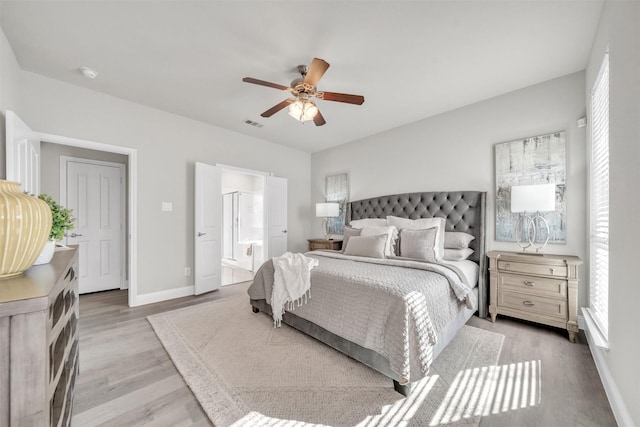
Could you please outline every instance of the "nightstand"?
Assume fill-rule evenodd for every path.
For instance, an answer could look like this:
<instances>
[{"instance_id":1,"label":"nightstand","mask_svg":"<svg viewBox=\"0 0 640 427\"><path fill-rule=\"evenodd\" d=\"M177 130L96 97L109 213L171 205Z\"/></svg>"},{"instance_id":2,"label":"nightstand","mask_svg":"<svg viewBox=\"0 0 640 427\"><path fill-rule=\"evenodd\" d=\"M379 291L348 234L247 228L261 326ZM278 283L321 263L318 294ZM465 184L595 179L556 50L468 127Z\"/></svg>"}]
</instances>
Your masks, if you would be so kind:
<instances>
[{"instance_id":1,"label":"nightstand","mask_svg":"<svg viewBox=\"0 0 640 427\"><path fill-rule=\"evenodd\" d=\"M308 245L309 251L320 250L341 250L342 246L342 240L316 239L308 239Z\"/></svg>"},{"instance_id":2,"label":"nightstand","mask_svg":"<svg viewBox=\"0 0 640 427\"><path fill-rule=\"evenodd\" d=\"M539 255L500 251L490 251L488 255L489 259L490 287L490 302L489 311L492 321L495 322L496 316L500 314L566 329L571 342L575 342L578 330L577 319L578 267L582 262L579 257L573 256L543 254Z\"/></svg>"}]
</instances>

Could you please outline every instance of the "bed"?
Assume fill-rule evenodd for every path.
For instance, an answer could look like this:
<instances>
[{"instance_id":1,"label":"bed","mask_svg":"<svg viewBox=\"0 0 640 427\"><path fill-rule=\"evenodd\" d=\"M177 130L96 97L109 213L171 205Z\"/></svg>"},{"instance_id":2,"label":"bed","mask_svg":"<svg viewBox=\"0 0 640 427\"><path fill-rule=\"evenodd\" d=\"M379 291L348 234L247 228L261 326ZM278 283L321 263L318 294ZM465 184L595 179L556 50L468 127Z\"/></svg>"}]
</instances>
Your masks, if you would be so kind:
<instances>
[{"instance_id":1,"label":"bed","mask_svg":"<svg viewBox=\"0 0 640 427\"><path fill-rule=\"evenodd\" d=\"M485 207L486 193L474 191L457 192L423 192L384 196L351 202L347 205L346 224L355 224L358 220L393 217L414 220L422 218L445 218L444 232L463 232L475 236L468 246L474 251L464 263L451 262L446 265L422 262L404 258L377 259L346 255L332 251L317 251L306 253L308 257L318 259L319 265L311 271L311 297L307 302L284 314L282 321L359 361L392 379L395 390L406 396L410 393L411 383L423 377L433 361L474 313L481 317L487 317L487 290L485 260ZM267 260L258 271L248 292L253 311L271 315L270 294L273 277L273 263Z\"/></svg>"}]
</instances>

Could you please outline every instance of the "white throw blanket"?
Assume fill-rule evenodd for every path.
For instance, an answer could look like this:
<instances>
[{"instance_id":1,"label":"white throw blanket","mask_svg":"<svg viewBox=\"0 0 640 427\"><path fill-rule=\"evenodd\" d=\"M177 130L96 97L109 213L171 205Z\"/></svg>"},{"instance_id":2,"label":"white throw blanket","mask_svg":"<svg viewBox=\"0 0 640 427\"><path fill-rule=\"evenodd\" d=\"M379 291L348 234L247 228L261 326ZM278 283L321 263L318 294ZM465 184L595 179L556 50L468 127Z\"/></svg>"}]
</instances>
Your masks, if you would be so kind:
<instances>
[{"instance_id":1,"label":"white throw blanket","mask_svg":"<svg viewBox=\"0 0 640 427\"><path fill-rule=\"evenodd\" d=\"M270 304L273 312L274 326L279 328L286 307L291 312L294 308L294 303L300 304L305 303L310 295L310 275L311 269L319 264L319 260L307 257L300 253L294 253L288 252L283 255L272 259L274 267L274 278L273 287Z\"/></svg>"}]
</instances>

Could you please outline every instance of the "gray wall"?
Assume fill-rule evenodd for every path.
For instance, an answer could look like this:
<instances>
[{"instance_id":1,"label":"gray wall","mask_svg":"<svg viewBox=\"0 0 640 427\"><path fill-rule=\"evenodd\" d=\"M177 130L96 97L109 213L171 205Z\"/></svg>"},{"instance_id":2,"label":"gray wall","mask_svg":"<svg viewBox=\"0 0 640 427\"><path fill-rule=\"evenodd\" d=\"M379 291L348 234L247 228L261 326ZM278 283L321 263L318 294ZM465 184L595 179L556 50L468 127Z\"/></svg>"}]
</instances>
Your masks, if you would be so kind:
<instances>
[{"instance_id":1,"label":"gray wall","mask_svg":"<svg viewBox=\"0 0 640 427\"><path fill-rule=\"evenodd\" d=\"M44 142L41 145L41 193L45 193L59 201L60 187L60 157L65 156L116 163L128 165L128 156L120 154L100 151Z\"/></svg>"},{"instance_id":2,"label":"gray wall","mask_svg":"<svg viewBox=\"0 0 640 427\"><path fill-rule=\"evenodd\" d=\"M640 157L640 1L609 1L605 5L587 69L585 97L589 99L591 89L595 81L607 46L610 52L610 193L609 350L591 349L606 364L605 371L609 371L636 426L640 426L640 371L637 366L640 359L640 341L638 313L638 302L640 298L640 281L637 270L640 236L637 217L640 210L640 168L638 164Z\"/></svg>"},{"instance_id":3,"label":"gray wall","mask_svg":"<svg viewBox=\"0 0 640 427\"><path fill-rule=\"evenodd\" d=\"M289 250L300 251L305 250L311 215L309 195L310 179L310 155L304 152L225 130L199 122L27 72L4 62L5 57L12 56L7 50L6 38L1 33L0 42L4 42L0 70L2 81L8 80L17 95L5 98L2 90L1 108L14 110L35 131L138 149L138 294L168 290L193 284L193 277L184 277L184 266L193 267L193 225L194 162L217 163L273 173L288 180ZM161 212L161 201L173 201L174 212ZM0 147L2 155L0 163L4 165L4 138Z\"/></svg>"},{"instance_id":4,"label":"gray wall","mask_svg":"<svg viewBox=\"0 0 640 427\"><path fill-rule=\"evenodd\" d=\"M585 195L586 187L585 128L577 128L577 120L585 115L584 73L579 72L468 106L312 155L312 203L324 200L324 176L347 171L349 176L351 200L402 192L451 190L479 190L488 192L487 231L489 249L519 250L516 243L495 242L494 195L495 191L494 144L561 130L567 131L567 216L568 236L566 245L548 245L544 251L550 253L575 254L585 260ZM586 304L586 268L581 268L580 305ZM320 223L316 221L311 230L320 230Z\"/></svg>"}]
</instances>

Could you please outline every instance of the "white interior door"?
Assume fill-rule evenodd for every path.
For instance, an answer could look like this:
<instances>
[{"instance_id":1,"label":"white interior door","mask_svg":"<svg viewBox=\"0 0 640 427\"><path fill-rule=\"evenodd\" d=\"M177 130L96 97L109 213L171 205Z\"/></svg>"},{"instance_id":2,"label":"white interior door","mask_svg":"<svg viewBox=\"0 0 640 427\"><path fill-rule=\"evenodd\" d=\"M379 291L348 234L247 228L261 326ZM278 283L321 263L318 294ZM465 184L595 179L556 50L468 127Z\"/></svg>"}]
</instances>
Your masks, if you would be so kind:
<instances>
[{"instance_id":1,"label":"white interior door","mask_svg":"<svg viewBox=\"0 0 640 427\"><path fill-rule=\"evenodd\" d=\"M103 162L89 163L78 161L66 161L66 195L61 190L61 198L68 208L72 209L75 220L75 228L67 233L66 244L79 245L79 284L80 294L121 288L124 280L124 209L123 197L124 193L124 165L108 165Z\"/></svg>"},{"instance_id":2,"label":"white interior door","mask_svg":"<svg viewBox=\"0 0 640 427\"><path fill-rule=\"evenodd\" d=\"M267 228L268 232L267 259L279 256L287 252L287 182L286 178L268 176L267 179Z\"/></svg>"},{"instance_id":3,"label":"white interior door","mask_svg":"<svg viewBox=\"0 0 640 427\"><path fill-rule=\"evenodd\" d=\"M37 134L30 129L13 111L6 111L6 174L7 180L19 182L22 184L22 190L35 195L40 194L40 140Z\"/></svg>"},{"instance_id":4,"label":"white interior door","mask_svg":"<svg viewBox=\"0 0 640 427\"><path fill-rule=\"evenodd\" d=\"M222 244L221 240L222 214L221 171L219 167L197 162L195 162L195 249L194 276L195 294L197 295L218 289L221 285L221 256Z\"/></svg>"}]
</instances>

